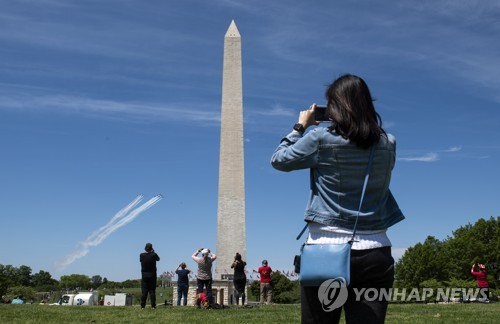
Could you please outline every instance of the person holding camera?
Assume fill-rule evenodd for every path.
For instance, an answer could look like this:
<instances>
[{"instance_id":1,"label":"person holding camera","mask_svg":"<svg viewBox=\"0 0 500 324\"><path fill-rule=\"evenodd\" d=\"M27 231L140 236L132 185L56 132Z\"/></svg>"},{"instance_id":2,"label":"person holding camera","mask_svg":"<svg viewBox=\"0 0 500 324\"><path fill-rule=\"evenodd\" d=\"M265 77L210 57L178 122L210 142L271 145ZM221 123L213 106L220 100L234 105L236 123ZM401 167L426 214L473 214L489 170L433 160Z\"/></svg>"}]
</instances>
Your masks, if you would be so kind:
<instances>
[{"instance_id":1,"label":"person holding camera","mask_svg":"<svg viewBox=\"0 0 500 324\"><path fill-rule=\"evenodd\" d=\"M142 292L141 301L141 308L144 309L146 304L148 293L150 297L151 306L154 310L156 307L156 296L155 292L157 284L157 271L156 262L160 260L160 257L155 252L151 243L147 243L145 246L145 252L140 254L141 270L142 279L141 280L141 288Z\"/></svg>"},{"instance_id":2,"label":"person holding camera","mask_svg":"<svg viewBox=\"0 0 500 324\"><path fill-rule=\"evenodd\" d=\"M203 292L204 286L206 289L206 293L208 300L209 306L213 305L212 291L212 264L216 259L216 255L207 248L201 248L196 250L192 256L192 259L198 264L197 281L197 293L199 294ZM202 257L198 257L201 252Z\"/></svg>"},{"instance_id":3,"label":"person holding camera","mask_svg":"<svg viewBox=\"0 0 500 324\"><path fill-rule=\"evenodd\" d=\"M239 300L241 296L242 301L242 305L245 305L246 293L245 294L246 287L246 283L247 279L246 277L245 270L246 262L242 260L241 254L236 253L234 260L231 266L234 270L233 281L235 290L234 295L236 301L236 305L239 305Z\"/></svg>"},{"instance_id":4,"label":"person holding camera","mask_svg":"<svg viewBox=\"0 0 500 324\"><path fill-rule=\"evenodd\" d=\"M186 263L182 262L183 263L180 263L175 272L178 276L177 285L177 306L180 306L181 302L181 299L184 298L183 305L186 306L187 304L187 298L189 286L189 275L191 272L191 270L187 268Z\"/></svg>"},{"instance_id":5,"label":"person holding camera","mask_svg":"<svg viewBox=\"0 0 500 324\"><path fill-rule=\"evenodd\" d=\"M483 296L481 300L483 301L489 302L489 283L487 279L487 272L486 268L484 264L475 263L474 265L473 263L471 270L471 274L475 277L477 281L477 285L480 290L482 296Z\"/></svg>"},{"instance_id":6,"label":"person holding camera","mask_svg":"<svg viewBox=\"0 0 500 324\"><path fill-rule=\"evenodd\" d=\"M373 157L370 175L357 224L357 229L351 249L350 272L350 282L347 300L343 305L347 323L384 323L388 300L367 300L362 296L356 296L352 288L372 288L380 290L391 288L394 280L394 261L391 255L391 243L386 233L387 228L405 219L389 189L392 171L396 158L396 142L394 137L383 130L380 116L375 110L369 89L364 80L357 76L348 74L340 77L328 86L325 95L327 102L327 113L330 123L328 127L318 127L306 133L307 128L321 124L315 117L316 104L312 104L309 109L300 112L297 123L289 134L283 138L272 156L271 163L275 169L286 172L304 169L310 169L310 178L307 183L310 187L310 194L305 213L305 220L308 224L309 232L306 244L344 244L350 242L358 213L367 168L373 147ZM323 310L318 291L319 287L309 287L301 286L301 303L302 323L339 323L342 307L337 308L329 312Z\"/></svg>"}]
</instances>

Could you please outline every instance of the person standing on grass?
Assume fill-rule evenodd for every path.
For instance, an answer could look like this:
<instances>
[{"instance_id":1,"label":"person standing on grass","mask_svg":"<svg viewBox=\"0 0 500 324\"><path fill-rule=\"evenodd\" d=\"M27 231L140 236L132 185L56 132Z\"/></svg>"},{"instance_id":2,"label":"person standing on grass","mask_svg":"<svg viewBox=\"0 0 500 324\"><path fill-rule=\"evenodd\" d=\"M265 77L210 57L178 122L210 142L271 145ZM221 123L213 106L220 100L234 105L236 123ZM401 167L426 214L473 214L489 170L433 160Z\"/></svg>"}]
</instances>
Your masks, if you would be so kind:
<instances>
[{"instance_id":1,"label":"person standing on grass","mask_svg":"<svg viewBox=\"0 0 500 324\"><path fill-rule=\"evenodd\" d=\"M187 304L187 297L189 286L189 278L188 276L191 272L191 270L187 268L186 264L184 262L180 263L176 270L176 274L178 275L177 288L177 296L178 294L177 302L177 306L180 306L182 297L184 298L183 305L186 306Z\"/></svg>"},{"instance_id":2,"label":"person standing on grass","mask_svg":"<svg viewBox=\"0 0 500 324\"><path fill-rule=\"evenodd\" d=\"M346 73L327 86L325 97L327 101L326 113L328 118L326 127L318 127L321 120L316 120L317 105L313 103L309 108L300 112L296 123L288 135L282 138L271 159L272 166L279 171L309 170L309 180L303 184L310 189L304 220L308 223L309 233L306 244L337 244L352 243L350 266L350 281L348 299L342 306L329 311L325 310L326 302L331 302L332 295L326 294L317 286L312 287L301 285L301 311L302 323L338 323L344 309L346 323L384 323L388 304L387 298L355 298L354 289L375 289L379 297L384 290L392 289L394 278L394 260L391 254L391 243L387 233L388 228L403 220L404 216L389 188L392 172L396 159L396 141L394 136L383 131L381 116L376 112L371 94L365 81L357 76ZM361 199L368 165L371 165L369 180L366 184L364 200ZM306 132L309 127L315 128Z\"/></svg>"},{"instance_id":3,"label":"person standing on grass","mask_svg":"<svg viewBox=\"0 0 500 324\"><path fill-rule=\"evenodd\" d=\"M233 281L235 290L234 295L236 301L236 305L239 305L239 300L241 296L242 301L242 305L245 305L246 293L245 294L246 286L246 282L247 278L246 277L245 270L246 262L242 260L241 254L236 253L234 260L231 266L234 270Z\"/></svg>"},{"instance_id":4,"label":"person standing on grass","mask_svg":"<svg viewBox=\"0 0 500 324\"><path fill-rule=\"evenodd\" d=\"M202 293L204 288L206 289L206 294L208 299L208 303L209 307L213 305L212 290L212 264L217 258L215 254L211 252L209 248L202 249L200 248L193 253L192 258L198 265L197 284L197 293L200 294ZM200 252L202 255L201 257L197 257Z\"/></svg>"},{"instance_id":5,"label":"person standing on grass","mask_svg":"<svg viewBox=\"0 0 500 324\"><path fill-rule=\"evenodd\" d=\"M271 267L268 266L268 261L266 260L262 260L262 265L263 266L259 267L258 271L260 275L260 304L264 304L267 294L267 299L266 304L271 304L272 300L272 295L273 289L271 283L271 275L272 271Z\"/></svg>"},{"instance_id":6,"label":"person standing on grass","mask_svg":"<svg viewBox=\"0 0 500 324\"><path fill-rule=\"evenodd\" d=\"M483 264L475 263L477 264L473 264L471 270L471 274L475 277L477 281L477 285L480 290L482 296L485 301L489 302L489 284L487 278L487 271L485 265Z\"/></svg>"},{"instance_id":7,"label":"person standing on grass","mask_svg":"<svg viewBox=\"0 0 500 324\"><path fill-rule=\"evenodd\" d=\"M157 273L156 262L160 260L160 257L155 252L151 243L147 243L145 246L145 252L140 254L141 270L141 287L142 291L141 302L141 309L144 309L146 304L148 293L150 297L151 306L154 310L156 307L156 297Z\"/></svg>"}]
</instances>

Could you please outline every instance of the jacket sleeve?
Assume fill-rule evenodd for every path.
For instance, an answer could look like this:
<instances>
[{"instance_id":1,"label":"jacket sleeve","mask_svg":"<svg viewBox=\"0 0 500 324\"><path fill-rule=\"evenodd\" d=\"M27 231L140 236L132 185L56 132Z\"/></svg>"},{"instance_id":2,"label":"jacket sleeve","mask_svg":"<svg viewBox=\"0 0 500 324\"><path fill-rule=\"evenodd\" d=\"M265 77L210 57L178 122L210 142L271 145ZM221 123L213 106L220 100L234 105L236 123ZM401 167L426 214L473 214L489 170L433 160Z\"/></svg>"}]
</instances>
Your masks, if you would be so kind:
<instances>
[{"instance_id":1,"label":"jacket sleeve","mask_svg":"<svg viewBox=\"0 0 500 324\"><path fill-rule=\"evenodd\" d=\"M296 132L293 132L284 137L272 156L271 163L274 168L278 170L287 172L295 170L311 168L315 167L317 165L318 157L318 152L320 136L318 129L314 129L303 136Z\"/></svg>"}]
</instances>

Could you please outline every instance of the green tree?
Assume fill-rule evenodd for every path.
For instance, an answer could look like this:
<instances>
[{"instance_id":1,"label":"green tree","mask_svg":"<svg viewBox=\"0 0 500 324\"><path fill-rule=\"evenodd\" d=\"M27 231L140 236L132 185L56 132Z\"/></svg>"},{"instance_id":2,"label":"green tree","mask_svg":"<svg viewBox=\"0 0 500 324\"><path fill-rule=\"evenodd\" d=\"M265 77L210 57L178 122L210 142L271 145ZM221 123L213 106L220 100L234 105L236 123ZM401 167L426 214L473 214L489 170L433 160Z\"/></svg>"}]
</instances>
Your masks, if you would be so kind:
<instances>
[{"instance_id":1,"label":"green tree","mask_svg":"<svg viewBox=\"0 0 500 324\"><path fill-rule=\"evenodd\" d=\"M102 289L112 289L122 287L122 284L118 282L110 281L107 280L107 278L105 283L103 279L103 282L100 287Z\"/></svg>"},{"instance_id":2,"label":"green tree","mask_svg":"<svg viewBox=\"0 0 500 324\"><path fill-rule=\"evenodd\" d=\"M36 290L31 287L23 286L11 286L13 287L9 287L6 293L9 299L13 299L20 295L23 295L23 300L26 302L30 302L35 299L36 294Z\"/></svg>"},{"instance_id":3,"label":"green tree","mask_svg":"<svg viewBox=\"0 0 500 324\"><path fill-rule=\"evenodd\" d=\"M124 281L119 285L124 288L140 288L141 286L141 280L139 279L129 279Z\"/></svg>"},{"instance_id":4,"label":"green tree","mask_svg":"<svg viewBox=\"0 0 500 324\"><path fill-rule=\"evenodd\" d=\"M103 281L101 276L99 275L93 275L91 279L91 285L93 288L97 288L101 285Z\"/></svg>"},{"instance_id":5,"label":"green tree","mask_svg":"<svg viewBox=\"0 0 500 324\"><path fill-rule=\"evenodd\" d=\"M445 251L449 261L450 276L454 278L467 280L471 279L470 272L472 265L477 262L485 264L489 272L493 278L499 278L499 268L496 263L500 256L500 228L498 219L491 217L489 220L479 219L474 225L468 224L459 228L453 232L453 237L447 237Z\"/></svg>"},{"instance_id":6,"label":"green tree","mask_svg":"<svg viewBox=\"0 0 500 324\"><path fill-rule=\"evenodd\" d=\"M4 265L0 264L0 291L1 295L4 295L7 291L8 288L12 286L16 286L18 284L16 280L17 276L17 268L16 268L11 265Z\"/></svg>"},{"instance_id":7,"label":"green tree","mask_svg":"<svg viewBox=\"0 0 500 324\"><path fill-rule=\"evenodd\" d=\"M35 288L39 291L48 291L57 289L59 283L57 280L53 279L50 273L42 270L40 270L40 271L32 276L32 283Z\"/></svg>"},{"instance_id":8,"label":"green tree","mask_svg":"<svg viewBox=\"0 0 500 324\"><path fill-rule=\"evenodd\" d=\"M17 273L17 283L22 286L31 286L32 284L32 274L31 276L32 269L26 265L22 265L18 268Z\"/></svg>"},{"instance_id":9,"label":"green tree","mask_svg":"<svg viewBox=\"0 0 500 324\"><path fill-rule=\"evenodd\" d=\"M31 268L25 265L23 265L18 268L11 265L0 265L0 290L3 294L9 287L16 286L31 286L32 283Z\"/></svg>"},{"instance_id":10,"label":"green tree","mask_svg":"<svg viewBox=\"0 0 500 324\"><path fill-rule=\"evenodd\" d=\"M445 281L448 277L446 265L446 261L442 256L443 243L431 236L428 236L424 243L417 243L414 247L410 247L396 264L396 280L402 281L404 286L420 288L423 281L430 279L435 279L439 281Z\"/></svg>"},{"instance_id":11,"label":"green tree","mask_svg":"<svg viewBox=\"0 0 500 324\"><path fill-rule=\"evenodd\" d=\"M273 302L278 303L292 303L300 301L300 288L297 281L293 282L288 279L285 275L278 271L274 271L271 275L271 282L273 286Z\"/></svg>"},{"instance_id":12,"label":"green tree","mask_svg":"<svg viewBox=\"0 0 500 324\"><path fill-rule=\"evenodd\" d=\"M491 288L497 288L500 275L500 268L497 261L500 257L500 233L499 218L490 217L490 219L479 219L474 225L470 224L463 226L452 232L452 236L440 241L430 235L424 242L409 248L396 264L395 270L396 286L401 287L422 287L422 283L434 280L445 285L452 283L471 283L475 279L469 274L473 263L479 262L485 264L489 274L488 278Z\"/></svg>"},{"instance_id":13,"label":"green tree","mask_svg":"<svg viewBox=\"0 0 500 324\"><path fill-rule=\"evenodd\" d=\"M60 281L60 287L64 289L77 289L86 290L90 288L91 286L91 282L89 277L85 275L79 274L71 274L73 275L61 276Z\"/></svg>"},{"instance_id":14,"label":"green tree","mask_svg":"<svg viewBox=\"0 0 500 324\"><path fill-rule=\"evenodd\" d=\"M253 280L249 287L250 293L255 299L255 301L259 301L260 299L260 284L259 280Z\"/></svg>"},{"instance_id":15,"label":"green tree","mask_svg":"<svg viewBox=\"0 0 500 324\"><path fill-rule=\"evenodd\" d=\"M300 286L298 281L291 281L284 275L278 271L273 271L271 275L271 283L273 287L273 295L272 299L274 303L295 303L300 301ZM259 279L251 283L249 287L250 294L254 297L256 301L260 301L260 284Z\"/></svg>"}]
</instances>

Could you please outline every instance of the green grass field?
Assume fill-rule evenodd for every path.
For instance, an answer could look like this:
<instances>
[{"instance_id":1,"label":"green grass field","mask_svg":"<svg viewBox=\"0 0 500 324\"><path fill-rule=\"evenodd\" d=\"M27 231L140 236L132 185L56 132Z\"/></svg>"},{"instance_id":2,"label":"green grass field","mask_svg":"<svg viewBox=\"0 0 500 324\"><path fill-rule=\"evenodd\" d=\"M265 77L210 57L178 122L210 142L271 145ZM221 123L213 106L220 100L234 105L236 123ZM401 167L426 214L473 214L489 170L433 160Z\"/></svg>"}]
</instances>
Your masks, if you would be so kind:
<instances>
[{"instance_id":1,"label":"green grass field","mask_svg":"<svg viewBox=\"0 0 500 324\"><path fill-rule=\"evenodd\" d=\"M156 323L292 323L300 323L300 305L274 305L256 306L251 308L199 309L192 307L182 307L160 306L155 310L148 307L142 311L139 306L121 307L103 307L95 306L83 307L75 306L21 305L0 304L0 323L139 323L143 322ZM386 323L499 323L500 303L480 304L472 303L470 304L438 304L434 305L416 304L390 304Z\"/></svg>"}]
</instances>

